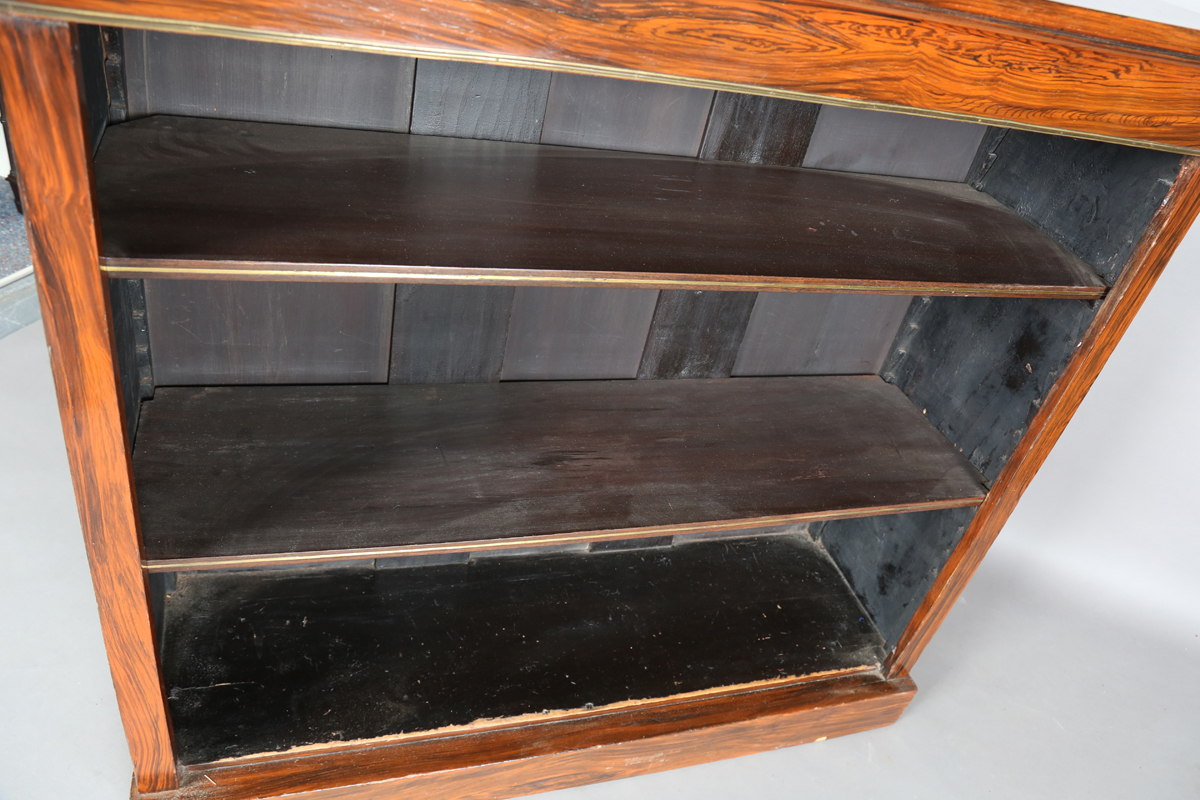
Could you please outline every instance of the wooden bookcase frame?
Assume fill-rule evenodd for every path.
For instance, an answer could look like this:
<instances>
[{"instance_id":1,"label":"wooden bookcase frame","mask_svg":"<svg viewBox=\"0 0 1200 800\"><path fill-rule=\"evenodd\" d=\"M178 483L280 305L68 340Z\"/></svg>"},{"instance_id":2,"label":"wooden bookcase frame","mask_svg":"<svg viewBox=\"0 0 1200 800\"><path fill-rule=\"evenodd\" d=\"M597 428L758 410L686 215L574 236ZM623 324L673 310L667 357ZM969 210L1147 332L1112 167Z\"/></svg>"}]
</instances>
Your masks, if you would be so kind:
<instances>
[{"instance_id":1,"label":"wooden bookcase frame","mask_svg":"<svg viewBox=\"0 0 1200 800\"><path fill-rule=\"evenodd\" d=\"M1200 33L1043 2L951 0L715 4L701 0L639 10L606 2L538 4L445 2L434 7L406 0L371 3L231 3L224 0L46 0L40 3L0 2L0 70L71 469L117 697L135 769L134 796L244 798L279 795L330 798L383 798L417 791L424 797L502 797L651 772L853 732L894 722L916 690L907 674L975 570L1200 210ZM113 320L103 265L76 24L95 23L608 75L970 120L1184 153L1182 170L1073 355L892 652L882 676L779 684L751 693L711 694L674 704L637 706L601 716L564 718L532 740L519 725L365 746L331 746L314 752L247 760L202 772L177 766L158 660L114 342Z\"/></svg>"}]
</instances>

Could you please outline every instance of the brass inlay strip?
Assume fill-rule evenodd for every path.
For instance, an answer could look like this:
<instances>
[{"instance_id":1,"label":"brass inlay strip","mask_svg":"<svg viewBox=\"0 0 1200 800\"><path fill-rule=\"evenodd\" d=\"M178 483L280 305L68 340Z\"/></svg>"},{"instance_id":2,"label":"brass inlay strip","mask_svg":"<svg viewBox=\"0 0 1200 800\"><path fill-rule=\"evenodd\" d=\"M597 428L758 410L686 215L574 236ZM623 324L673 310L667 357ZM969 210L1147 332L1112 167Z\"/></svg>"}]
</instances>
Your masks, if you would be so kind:
<instances>
[{"instance_id":1,"label":"brass inlay strip","mask_svg":"<svg viewBox=\"0 0 1200 800\"><path fill-rule=\"evenodd\" d=\"M977 506L985 499L977 497L856 509L815 512L723 521L654 526L613 531L588 531L457 542L400 545L352 549L264 555L244 555L204 558L148 559L143 562L143 569L148 572L170 572L258 566L346 561L405 556L502 550L555 545L626 540L666 535L745 530L804 522L820 521Z\"/></svg>"},{"instance_id":2,"label":"brass inlay strip","mask_svg":"<svg viewBox=\"0 0 1200 800\"><path fill-rule=\"evenodd\" d=\"M592 65L542 58L456 50L448 48L385 43L343 38L259 30L206 22L187 22L146 16L64 8L11 0L0 0L0 12L82 23L201 35L218 36L263 42L311 46L353 51L538 69L732 92L846 107L884 111L1068 136L1188 155L1200 155L1200 147L1188 147L1010 120L998 120L975 114L926 109L876 101L862 100L716 80L678 76L629 68Z\"/></svg>"},{"instance_id":3,"label":"brass inlay strip","mask_svg":"<svg viewBox=\"0 0 1200 800\"><path fill-rule=\"evenodd\" d=\"M821 279L732 280L727 278L699 276L684 278L639 274L604 276L576 275L552 272L544 275L520 275L482 270L433 272L369 265L362 267L304 269L281 267L246 269L232 267L134 266L112 259L103 259L100 270L114 277L156 277L174 279L209 277L246 278L268 280L275 278L301 278L368 282L562 286L585 285L637 287L719 289L741 291L769 291L933 295L994 296L1063 299L1100 299L1108 291L1106 286L1056 286L1001 284L939 283L892 281L828 281Z\"/></svg>"}]
</instances>

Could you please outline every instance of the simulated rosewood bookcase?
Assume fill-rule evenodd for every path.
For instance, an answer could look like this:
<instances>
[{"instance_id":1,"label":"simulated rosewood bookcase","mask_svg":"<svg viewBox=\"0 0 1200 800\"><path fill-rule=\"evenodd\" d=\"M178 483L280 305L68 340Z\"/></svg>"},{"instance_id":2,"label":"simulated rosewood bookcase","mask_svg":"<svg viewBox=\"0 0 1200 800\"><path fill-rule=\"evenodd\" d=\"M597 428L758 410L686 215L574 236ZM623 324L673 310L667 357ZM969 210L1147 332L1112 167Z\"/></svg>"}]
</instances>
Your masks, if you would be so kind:
<instances>
[{"instance_id":1,"label":"simulated rosewood bookcase","mask_svg":"<svg viewBox=\"0 0 1200 800\"><path fill-rule=\"evenodd\" d=\"M135 798L491 798L533 793L819 740L895 722L916 691L907 673L969 579L1200 209L1200 33L1046 3L969 0L619 3L602 0L491 1L50 0L0 3L0 74L75 487L116 692L135 768Z\"/></svg>"}]
</instances>

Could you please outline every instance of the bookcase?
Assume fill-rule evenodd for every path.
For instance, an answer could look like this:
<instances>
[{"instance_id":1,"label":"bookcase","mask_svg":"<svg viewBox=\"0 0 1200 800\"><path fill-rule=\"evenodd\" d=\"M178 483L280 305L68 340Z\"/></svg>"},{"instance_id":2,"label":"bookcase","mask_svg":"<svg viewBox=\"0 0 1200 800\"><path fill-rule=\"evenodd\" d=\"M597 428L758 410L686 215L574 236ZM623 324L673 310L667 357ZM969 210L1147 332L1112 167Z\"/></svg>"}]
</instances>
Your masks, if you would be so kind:
<instances>
[{"instance_id":1,"label":"bookcase","mask_svg":"<svg viewBox=\"0 0 1200 800\"><path fill-rule=\"evenodd\" d=\"M66 0L6 6L0 69L75 484L118 699L135 767L134 797L503 797L622 777L853 733L896 721L916 690L907 672L971 575L1197 213L1197 36L1191 32L1048 4L874 3L654 7L370 4L245 6Z\"/></svg>"}]
</instances>

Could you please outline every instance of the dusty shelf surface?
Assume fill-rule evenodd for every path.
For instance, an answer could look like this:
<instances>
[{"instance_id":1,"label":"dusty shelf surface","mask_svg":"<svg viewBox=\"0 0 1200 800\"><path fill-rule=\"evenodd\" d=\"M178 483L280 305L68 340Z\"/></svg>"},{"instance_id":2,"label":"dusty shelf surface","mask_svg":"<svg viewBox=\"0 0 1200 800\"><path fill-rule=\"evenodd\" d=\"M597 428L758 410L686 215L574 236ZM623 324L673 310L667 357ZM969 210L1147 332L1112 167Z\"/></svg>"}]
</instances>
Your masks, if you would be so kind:
<instances>
[{"instance_id":1,"label":"dusty shelf surface","mask_svg":"<svg viewBox=\"0 0 1200 800\"><path fill-rule=\"evenodd\" d=\"M357 568L187 573L165 600L164 673L181 761L192 764L297 747L524 719L532 724L566 712L601 713L614 706L798 677L875 669L884 656L882 639L835 566L820 547L797 535L610 552L479 558L460 564L390 569Z\"/></svg>"},{"instance_id":2,"label":"dusty shelf surface","mask_svg":"<svg viewBox=\"0 0 1200 800\"><path fill-rule=\"evenodd\" d=\"M1106 287L1084 262L986 194L961 184L541 145L221 120L158 116L109 127L97 157L96 171L106 270L130 277L236 277L256 279L446 281L467 283L681 287L752 290L868 291L1096 298Z\"/></svg>"},{"instance_id":3,"label":"dusty shelf surface","mask_svg":"<svg viewBox=\"0 0 1200 800\"><path fill-rule=\"evenodd\" d=\"M740 529L807 520L977 505L985 494L979 475L898 389L871 375L706 380L517 382L485 384L162 388L144 405L133 459L147 566L161 571L284 562L471 550Z\"/></svg>"}]
</instances>

